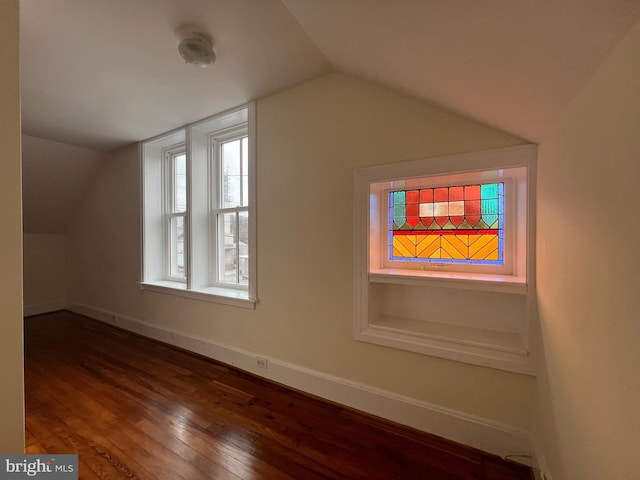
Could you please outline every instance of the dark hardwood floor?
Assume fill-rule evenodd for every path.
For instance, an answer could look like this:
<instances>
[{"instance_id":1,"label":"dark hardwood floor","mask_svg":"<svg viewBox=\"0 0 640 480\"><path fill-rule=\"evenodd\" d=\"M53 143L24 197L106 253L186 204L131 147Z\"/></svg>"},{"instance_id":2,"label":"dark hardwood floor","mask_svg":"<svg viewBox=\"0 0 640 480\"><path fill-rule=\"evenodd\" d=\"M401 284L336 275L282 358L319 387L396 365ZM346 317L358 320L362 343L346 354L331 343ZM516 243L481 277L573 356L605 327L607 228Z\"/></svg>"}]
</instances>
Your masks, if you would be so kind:
<instances>
[{"instance_id":1,"label":"dark hardwood floor","mask_svg":"<svg viewBox=\"0 0 640 480\"><path fill-rule=\"evenodd\" d=\"M327 479L530 480L530 469L466 447L296 392L210 360L155 342L72 313L63 311L25 319L26 453L79 453L80 479L289 479L302 480Z\"/></svg>"}]
</instances>

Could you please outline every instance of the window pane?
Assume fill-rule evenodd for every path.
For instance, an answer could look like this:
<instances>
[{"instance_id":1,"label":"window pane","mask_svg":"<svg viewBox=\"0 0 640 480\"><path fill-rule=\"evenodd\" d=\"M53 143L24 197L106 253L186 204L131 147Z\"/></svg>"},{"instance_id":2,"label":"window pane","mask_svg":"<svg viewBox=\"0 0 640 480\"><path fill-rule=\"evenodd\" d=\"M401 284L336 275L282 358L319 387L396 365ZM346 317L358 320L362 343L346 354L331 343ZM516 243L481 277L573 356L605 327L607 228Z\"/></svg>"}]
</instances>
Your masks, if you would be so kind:
<instances>
[{"instance_id":1,"label":"window pane","mask_svg":"<svg viewBox=\"0 0 640 480\"><path fill-rule=\"evenodd\" d=\"M492 183L490 184L429 188L418 190L389 192L389 224L389 259L422 262L482 264L487 265L504 265L504 183Z\"/></svg>"},{"instance_id":2,"label":"window pane","mask_svg":"<svg viewBox=\"0 0 640 480\"><path fill-rule=\"evenodd\" d=\"M173 157L173 211L174 213L186 211L186 155L183 153Z\"/></svg>"},{"instance_id":3,"label":"window pane","mask_svg":"<svg viewBox=\"0 0 640 480\"><path fill-rule=\"evenodd\" d=\"M247 211L243 211L238 213L239 229L239 283L242 285L248 285L249 273L249 216Z\"/></svg>"},{"instance_id":4,"label":"window pane","mask_svg":"<svg viewBox=\"0 0 640 480\"><path fill-rule=\"evenodd\" d=\"M185 252L184 248L185 244L185 216L176 216L170 218L170 256L171 254L170 270L169 275L175 277L185 277Z\"/></svg>"},{"instance_id":5,"label":"window pane","mask_svg":"<svg viewBox=\"0 0 640 480\"><path fill-rule=\"evenodd\" d=\"M241 188L241 139L237 139L222 144L221 149L222 188L222 204L223 208L231 208L241 206L242 195Z\"/></svg>"},{"instance_id":6,"label":"window pane","mask_svg":"<svg viewBox=\"0 0 640 480\"><path fill-rule=\"evenodd\" d=\"M226 213L219 216L221 219L220 251L221 250L218 282L238 284L238 246L236 213Z\"/></svg>"},{"instance_id":7,"label":"window pane","mask_svg":"<svg viewBox=\"0 0 640 480\"><path fill-rule=\"evenodd\" d=\"M249 203L248 198L248 171L249 173L248 164L248 137L244 137L242 140L242 206L248 206Z\"/></svg>"}]
</instances>

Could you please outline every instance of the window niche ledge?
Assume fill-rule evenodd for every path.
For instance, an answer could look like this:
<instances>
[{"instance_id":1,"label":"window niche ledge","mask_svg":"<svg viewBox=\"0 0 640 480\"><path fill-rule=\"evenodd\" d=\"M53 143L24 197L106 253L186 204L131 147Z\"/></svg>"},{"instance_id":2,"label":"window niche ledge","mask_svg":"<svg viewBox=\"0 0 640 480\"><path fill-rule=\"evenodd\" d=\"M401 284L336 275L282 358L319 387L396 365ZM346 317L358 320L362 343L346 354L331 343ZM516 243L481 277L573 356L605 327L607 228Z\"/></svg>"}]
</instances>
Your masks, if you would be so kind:
<instances>
[{"instance_id":1,"label":"window niche ledge","mask_svg":"<svg viewBox=\"0 0 640 480\"><path fill-rule=\"evenodd\" d=\"M392 284L440 287L449 288L526 295L529 290L525 276L476 274L437 271L390 269L370 269L369 276L369 283L388 283Z\"/></svg>"},{"instance_id":2,"label":"window niche ledge","mask_svg":"<svg viewBox=\"0 0 640 480\"><path fill-rule=\"evenodd\" d=\"M244 290L216 287L207 287L199 289L187 289L186 284L181 282L159 281L153 282L140 282L140 289L156 293L166 294L203 301L214 303L249 309L254 309L258 299L253 299L249 297L249 292Z\"/></svg>"},{"instance_id":3,"label":"window niche ledge","mask_svg":"<svg viewBox=\"0 0 640 480\"><path fill-rule=\"evenodd\" d=\"M535 318L535 169L537 150L533 144L514 147L359 168L354 173L354 339L361 341L446 359L528 375L535 375L534 358L530 351L531 324ZM409 248L405 248L407 256L402 255L403 242L394 244L390 232L390 211L397 215L389 194L420 189L420 209L424 207L425 217L436 210L435 189L462 186L473 186L474 182L503 184L504 216L504 260L503 264L479 261L470 268L465 268L465 261L417 266ZM459 214L458 199L452 207ZM412 230L403 224L399 230Z\"/></svg>"}]
</instances>

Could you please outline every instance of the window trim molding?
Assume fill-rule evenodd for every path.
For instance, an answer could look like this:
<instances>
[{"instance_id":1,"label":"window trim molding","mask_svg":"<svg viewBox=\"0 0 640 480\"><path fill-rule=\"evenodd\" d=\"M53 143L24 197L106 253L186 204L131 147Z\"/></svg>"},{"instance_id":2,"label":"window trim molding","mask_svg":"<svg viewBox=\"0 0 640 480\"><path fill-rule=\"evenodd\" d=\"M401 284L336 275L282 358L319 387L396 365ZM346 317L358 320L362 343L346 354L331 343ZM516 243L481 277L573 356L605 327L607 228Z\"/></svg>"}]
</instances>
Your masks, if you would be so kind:
<instances>
[{"instance_id":1,"label":"window trim molding","mask_svg":"<svg viewBox=\"0 0 640 480\"><path fill-rule=\"evenodd\" d=\"M256 110L255 101L242 105L139 142L139 159L141 220L140 224L141 240L140 289L245 308L254 308L257 302L257 224L256 191L257 184L256 151ZM211 139L216 132L226 133L240 128L246 131L248 138L248 173L249 249L249 285L241 289L213 284L213 278L209 277L208 283L194 278L194 261L195 235L191 235L192 229L194 200L190 179L187 184L186 241L189 247L185 249L185 269L187 273L186 282L164 277L164 257L160 270L158 266L159 251L165 256L164 233L157 239L158 228L149 217L146 202L149 195L154 195L159 188L155 183L150 187L150 171L156 176L166 176L164 165L152 164L159 159L164 164L164 153L183 143L187 159L187 176L193 180L194 160L193 136L196 132L206 137L206 182L210 181L211 165ZM211 192L207 191L206 201L207 233L211 236ZM153 199L152 216L156 217L165 211L164 200ZM210 277L212 271L212 253L209 252L205 268ZM165 188L165 178L153 179ZM154 152L154 158L147 154L147 148ZM209 125L216 127L210 132L205 132ZM162 151L162 157L155 159L156 151L158 156ZM150 244L153 252L146 251ZM200 170L202 160L198 160Z\"/></svg>"},{"instance_id":2,"label":"window trim molding","mask_svg":"<svg viewBox=\"0 0 640 480\"><path fill-rule=\"evenodd\" d=\"M531 325L535 315L535 250L535 188L537 145L528 145L436 157L357 169L354 173L354 299L353 336L357 340L468 363L531 375L535 374L534 362L529 347ZM509 275L370 268L371 249L380 251L380 233L370 234L370 187L372 183L388 181L395 178L415 178L512 167L527 167L526 204L526 224L516 226L525 230L524 249L526 272L521 275ZM451 324L389 317L384 315L377 318L370 317L370 289L377 284L395 284L401 287L444 288L497 293L525 297L524 331L514 332L510 337L483 328L457 327ZM378 245L370 244L377 241Z\"/></svg>"}]
</instances>

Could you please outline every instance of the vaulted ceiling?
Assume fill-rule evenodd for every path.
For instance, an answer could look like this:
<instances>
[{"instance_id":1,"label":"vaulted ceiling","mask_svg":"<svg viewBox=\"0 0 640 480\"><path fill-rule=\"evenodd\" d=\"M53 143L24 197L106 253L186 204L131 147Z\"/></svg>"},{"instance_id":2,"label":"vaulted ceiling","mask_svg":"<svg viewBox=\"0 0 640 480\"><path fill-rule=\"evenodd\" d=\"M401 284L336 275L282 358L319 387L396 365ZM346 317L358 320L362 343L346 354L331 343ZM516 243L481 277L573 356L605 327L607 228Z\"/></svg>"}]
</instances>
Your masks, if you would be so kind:
<instances>
[{"instance_id":1,"label":"vaulted ceiling","mask_svg":"<svg viewBox=\"0 0 640 480\"><path fill-rule=\"evenodd\" d=\"M544 1L510 0L42 0L21 0L21 40L23 131L30 135L95 149L108 150L155 135L222 110L335 70L380 83L533 141L540 141L557 117L640 16L639 0L566 0ZM212 36L218 61L208 69L186 66L178 55L179 29L190 23Z\"/></svg>"}]
</instances>

